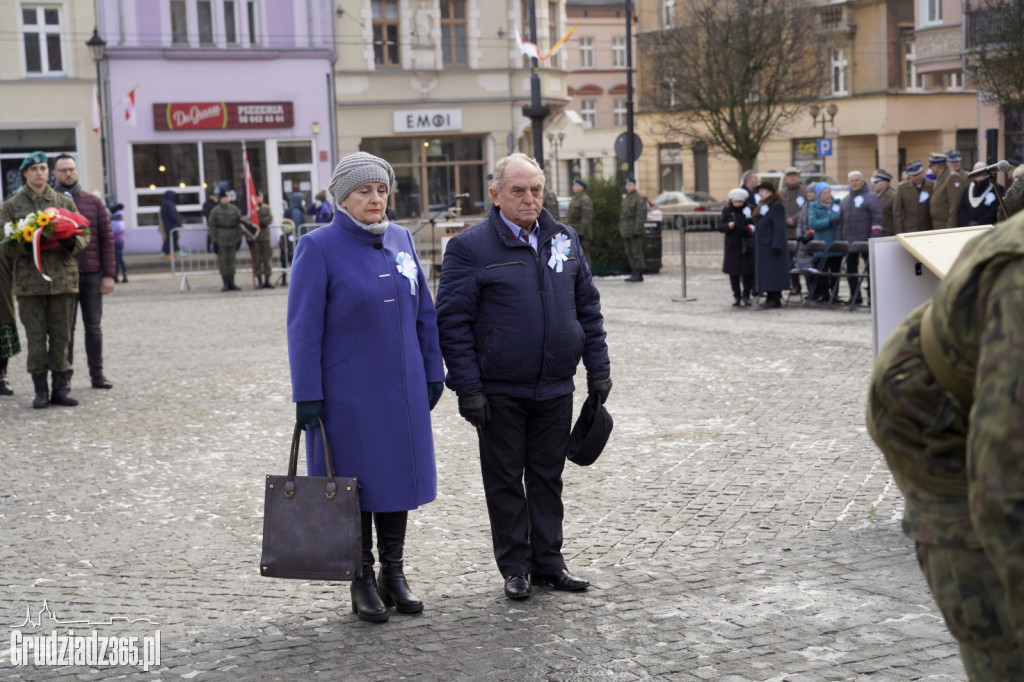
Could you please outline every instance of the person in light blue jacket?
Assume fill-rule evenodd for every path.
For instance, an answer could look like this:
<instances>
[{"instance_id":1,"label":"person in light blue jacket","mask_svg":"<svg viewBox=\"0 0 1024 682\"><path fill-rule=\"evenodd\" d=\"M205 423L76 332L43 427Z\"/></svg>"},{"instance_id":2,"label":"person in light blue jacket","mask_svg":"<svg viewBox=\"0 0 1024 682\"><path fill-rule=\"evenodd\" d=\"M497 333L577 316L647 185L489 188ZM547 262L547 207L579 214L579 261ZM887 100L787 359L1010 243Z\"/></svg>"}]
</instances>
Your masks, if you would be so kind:
<instances>
[{"instance_id":1,"label":"person in light blue jacket","mask_svg":"<svg viewBox=\"0 0 1024 682\"><path fill-rule=\"evenodd\" d=\"M824 241L827 247L835 241L840 220L840 201L832 197L831 189L827 182L818 182L814 188L819 197L809 204L808 227L813 239ZM812 301L827 301L831 290L834 285L834 274L816 277L811 287ZM839 253L827 251L817 258L817 268L825 273L839 273L843 256Z\"/></svg>"}]
</instances>

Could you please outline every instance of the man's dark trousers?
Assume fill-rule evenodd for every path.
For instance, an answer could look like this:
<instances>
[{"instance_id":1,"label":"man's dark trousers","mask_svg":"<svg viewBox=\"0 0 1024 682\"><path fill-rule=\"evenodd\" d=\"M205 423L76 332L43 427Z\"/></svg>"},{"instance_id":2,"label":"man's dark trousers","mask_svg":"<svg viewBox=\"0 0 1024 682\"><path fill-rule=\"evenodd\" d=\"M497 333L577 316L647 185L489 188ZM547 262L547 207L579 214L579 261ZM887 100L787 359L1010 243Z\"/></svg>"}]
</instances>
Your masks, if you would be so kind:
<instances>
[{"instance_id":1,"label":"man's dark trousers","mask_svg":"<svg viewBox=\"0 0 1024 682\"><path fill-rule=\"evenodd\" d=\"M503 577L518 573L556 574L566 568L561 554L563 513L561 476L565 463L570 434L573 405L572 394L546 400L536 400L497 395L487 395L490 411L490 422L479 432L482 475L490 522L496 562Z\"/></svg>"},{"instance_id":2,"label":"man's dark trousers","mask_svg":"<svg viewBox=\"0 0 1024 682\"><path fill-rule=\"evenodd\" d=\"M72 317L71 332L67 355L69 364L73 365L73 356L75 329L78 316L78 308L81 307L87 360L90 376L94 378L103 375L102 348L102 334L101 325L102 313L101 272L79 272L79 291L75 298L75 309Z\"/></svg>"}]
</instances>

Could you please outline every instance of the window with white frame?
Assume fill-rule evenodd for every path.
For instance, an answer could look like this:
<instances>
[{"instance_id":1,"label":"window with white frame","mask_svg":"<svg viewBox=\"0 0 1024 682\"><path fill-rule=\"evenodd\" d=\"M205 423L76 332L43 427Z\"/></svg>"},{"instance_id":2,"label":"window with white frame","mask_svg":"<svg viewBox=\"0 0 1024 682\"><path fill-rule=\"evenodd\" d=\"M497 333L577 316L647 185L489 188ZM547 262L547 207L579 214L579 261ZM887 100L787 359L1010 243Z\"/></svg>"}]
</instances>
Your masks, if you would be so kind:
<instances>
[{"instance_id":1,"label":"window with white frame","mask_svg":"<svg viewBox=\"0 0 1024 682\"><path fill-rule=\"evenodd\" d=\"M613 116L613 126L627 126L627 108L625 100L617 99L614 101Z\"/></svg>"},{"instance_id":2,"label":"window with white frame","mask_svg":"<svg viewBox=\"0 0 1024 682\"><path fill-rule=\"evenodd\" d=\"M915 62L916 56L915 49L915 45L913 41L907 41L904 48L905 70L905 86L907 90L919 90L919 85Z\"/></svg>"},{"instance_id":3,"label":"window with white frame","mask_svg":"<svg viewBox=\"0 0 1024 682\"><path fill-rule=\"evenodd\" d=\"M400 20L399 13L399 4L397 0L371 0L373 37L376 66L393 67L400 66L399 33Z\"/></svg>"},{"instance_id":4,"label":"window with white frame","mask_svg":"<svg viewBox=\"0 0 1024 682\"><path fill-rule=\"evenodd\" d=\"M834 48L829 51L831 76L830 81L832 95L844 95L848 94L848 85L847 81L848 65L844 49L840 48Z\"/></svg>"},{"instance_id":5,"label":"window with white frame","mask_svg":"<svg viewBox=\"0 0 1024 682\"><path fill-rule=\"evenodd\" d=\"M675 0L662 0L662 28L672 28L675 23Z\"/></svg>"},{"instance_id":6,"label":"window with white frame","mask_svg":"<svg viewBox=\"0 0 1024 682\"><path fill-rule=\"evenodd\" d=\"M964 86L963 72L953 72L948 75L947 90L954 91L962 91Z\"/></svg>"},{"instance_id":7,"label":"window with white frame","mask_svg":"<svg viewBox=\"0 0 1024 682\"><path fill-rule=\"evenodd\" d=\"M925 20L927 24L942 23L942 0L922 0L924 5L924 10Z\"/></svg>"},{"instance_id":8,"label":"window with white frame","mask_svg":"<svg viewBox=\"0 0 1024 682\"><path fill-rule=\"evenodd\" d=\"M612 40L612 46L613 68L626 68L626 43L624 37L614 37Z\"/></svg>"},{"instance_id":9,"label":"window with white frame","mask_svg":"<svg viewBox=\"0 0 1024 682\"><path fill-rule=\"evenodd\" d=\"M56 75L64 73L62 50L62 30L60 10L59 6L35 5L21 5L21 11L25 65L27 75Z\"/></svg>"},{"instance_id":10,"label":"window with white frame","mask_svg":"<svg viewBox=\"0 0 1024 682\"><path fill-rule=\"evenodd\" d=\"M582 100L580 103L580 115L584 125L584 128L596 128L596 100Z\"/></svg>"},{"instance_id":11,"label":"window with white frame","mask_svg":"<svg viewBox=\"0 0 1024 682\"><path fill-rule=\"evenodd\" d=\"M580 49L580 69L594 69L594 39L591 37L584 37L580 39L579 47Z\"/></svg>"}]
</instances>

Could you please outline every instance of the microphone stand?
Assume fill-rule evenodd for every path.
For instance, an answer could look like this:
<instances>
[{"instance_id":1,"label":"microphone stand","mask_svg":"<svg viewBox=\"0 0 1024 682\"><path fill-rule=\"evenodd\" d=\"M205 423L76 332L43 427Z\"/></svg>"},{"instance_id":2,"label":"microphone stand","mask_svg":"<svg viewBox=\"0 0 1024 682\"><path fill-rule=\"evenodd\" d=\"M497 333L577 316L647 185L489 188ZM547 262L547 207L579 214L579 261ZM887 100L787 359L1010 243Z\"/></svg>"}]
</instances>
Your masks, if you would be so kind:
<instances>
[{"instance_id":1,"label":"microphone stand","mask_svg":"<svg viewBox=\"0 0 1024 682\"><path fill-rule=\"evenodd\" d=\"M446 214L450 216L451 209L455 207L461 197L454 197L448 206L442 209L425 221L421 221L419 226L413 233L414 237L425 225L430 224L431 246L431 279L434 291L432 291L436 297L437 285L439 276L438 272L440 261L436 258L440 255L436 253L436 223L437 219Z\"/></svg>"},{"instance_id":2,"label":"microphone stand","mask_svg":"<svg viewBox=\"0 0 1024 682\"><path fill-rule=\"evenodd\" d=\"M992 186L992 190L996 195L1003 216L1009 217L1005 205L1002 193L998 190L999 186L996 181L999 171L995 170L987 173L986 174ZM997 223L998 221L998 214L997 216Z\"/></svg>"}]
</instances>

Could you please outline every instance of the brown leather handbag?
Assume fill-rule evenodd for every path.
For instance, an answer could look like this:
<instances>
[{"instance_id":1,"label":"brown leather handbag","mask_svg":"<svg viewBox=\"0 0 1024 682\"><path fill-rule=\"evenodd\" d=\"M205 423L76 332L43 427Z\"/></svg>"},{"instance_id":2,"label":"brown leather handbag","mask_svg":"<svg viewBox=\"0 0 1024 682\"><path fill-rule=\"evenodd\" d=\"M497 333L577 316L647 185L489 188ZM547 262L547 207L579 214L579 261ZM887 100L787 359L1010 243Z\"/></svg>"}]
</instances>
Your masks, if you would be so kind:
<instances>
[{"instance_id":1,"label":"brown leather handbag","mask_svg":"<svg viewBox=\"0 0 1024 682\"><path fill-rule=\"evenodd\" d=\"M356 477L336 477L330 446L322 423L317 428L323 441L327 476L296 476L300 436L304 427L297 423L294 430L287 476L267 475L266 480L263 535L260 569L261 576L295 579L349 581L361 576L361 520L358 482Z\"/></svg>"}]
</instances>

